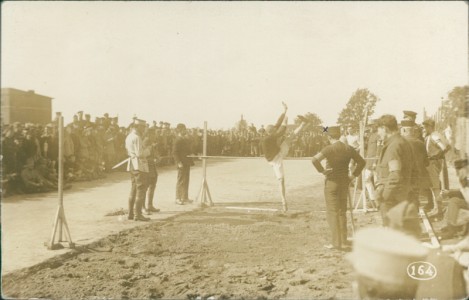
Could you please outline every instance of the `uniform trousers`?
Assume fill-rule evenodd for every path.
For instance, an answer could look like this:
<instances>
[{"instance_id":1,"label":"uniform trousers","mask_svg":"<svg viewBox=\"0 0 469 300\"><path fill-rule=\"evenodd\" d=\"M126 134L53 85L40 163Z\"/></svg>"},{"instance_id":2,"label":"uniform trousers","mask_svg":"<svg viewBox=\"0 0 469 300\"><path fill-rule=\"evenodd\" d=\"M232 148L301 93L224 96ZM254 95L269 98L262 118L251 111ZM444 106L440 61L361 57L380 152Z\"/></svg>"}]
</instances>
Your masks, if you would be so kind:
<instances>
[{"instance_id":1,"label":"uniform trousers","mask_svg":"<svg viewBox=\"0 0 469 300\"><path fill-rule=\"evenodd\" d=\"M142 216L142 208L144 204L148 182L148 173L144 172L136 171L130 171L131 179L131 190L128 203L129 213L129 217L133 217L135 212L135 216Z\"/></svg>"},{"instance_id":2,"label":"uniform trousers","mask_svg":"<svg viewBox=\"0 0 469 300\"><path fill-rule=\"evenodd\" d=\"M326 205L327 219L331 232L332 246L339 248L347 241L347 222L346 218L347 204L347 200L349 185L349 180L346 176L345 178L335 179L326 179L324 192L325 196Z\"/></svg>"},{"instance_id":3,"label":"uniform trousers","mask_svg":"<svg viewBox=\"0 0 469 300\"><path fill-rule=\"evenodd\" d=\"M182 168L178 168L177 180L176 191L176 199L181 200L189 200L188 193L190 174L190 166L183 166Z\"/></svg>"},{"instance_id":4,"label":"uniform trousers","mask_svg":"<svg viewBox=\"0 0 469 300\"><path fill-rule=\"evenodd\" d=\"M147 196L146 194L147 202L146 208L148 209L152 207L154 207L153 202L154 195L158 178L158 174L157 173L151 174L149 173L148 179Z\"/></svg>"}]
</instances>

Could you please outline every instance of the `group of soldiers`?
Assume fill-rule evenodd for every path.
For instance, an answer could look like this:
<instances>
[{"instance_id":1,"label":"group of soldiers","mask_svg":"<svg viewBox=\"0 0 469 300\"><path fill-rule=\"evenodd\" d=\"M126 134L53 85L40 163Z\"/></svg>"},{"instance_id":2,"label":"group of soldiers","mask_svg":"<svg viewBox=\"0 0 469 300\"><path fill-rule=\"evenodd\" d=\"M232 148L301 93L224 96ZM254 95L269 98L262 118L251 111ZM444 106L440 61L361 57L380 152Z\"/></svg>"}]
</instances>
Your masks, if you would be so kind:
<instances>
[{"instance_id":1,"label":"group of soldiers","mask_svg":"<svg viewBox=\"0 0 469 300\"><path fill-rule=\"evenodd\" d=\"M138 221L149 221L150 219L143 214L150 215L154 212L158 212L161 210L156 208L153 201L158 177L157 165L159 160L158 145L155 132L151 130L147 130L147 123L143 120L135 118L133 123L130 126L130 131L125 140L125 147L128 155L127 166L127 170L130 174L131 182L131 189L128 201L128 219ZM176 204L182 205L194 202L189 198L188 194L190 175L190 167L194 165L193 159L188 156L196 151L193 144L193 139L188 134L188 130L184 124L178 124L175 130L176 136L173 142L172 155L178 170L176 192Z\"/></svg>"},{"instance_id":2,"label":"group of soldiers","mask_svg":"<svg viewBox=\"0 0 469 300\"><path fill-rule=\"evenodd\" d=\"M421 205L430 217L442 216L443 210L441 193L442 187L440 178L445 164L445 155L451 148L444 138L435 128L435 123L432 119L428 119L423 122L421 127L415 122L417 113L410 111L404 111L404 116L400 123L391 115L384 115L368 124L370 132L367 138L364 158L358 155L358 147L349 141L356 141L351 134L344 136L338 127L329 127L328 134L331 144L323 149L313 159L313 163L318 171L326 175L326 182L325 195L330 226L333 233L332 247L340 249L346 241L346 221L345 214L350 182L364 170L365 187L367 196L372 205L379 208L384 226L398 229L417 236L421 233L418 221L418 210ZM319 163L322 159L327 159L326 172ZM341 144L350 146L344 148ZM423 195L424 201L419 201ZM352 158L353 163L349 163Z\"/></svg>"},{"instance_id":3,"label":"group of soldiers","mask_svg":"<svg viewBox=\"0 0 469 300\"><path fill-rule=\"evenodd\" d=\"M423 122L421 127L415 123L417 113L410 111L404 111L404 117L399 126L391 116L384 116L379 120L385 123L384 130L379 131L376 122L371 122L372 132L368 140L368 145L366 155L368 161L366 173L366 186L370 200L386 204L381 212L385 213L397 203L399 199L406 199L419 208L421 195L428 199L424 207L430 217L443 213L440 194L442 189L441 183L445 164L445 154L450 150L450 146L442 134L436 131L434 119L428 119ZM389 191L388 182L400 182ZM393 171L399 171L400 177L395 178L397 173ZM386 217L383 215L386 224ZM395 194L398 190L400 194Z\"/></svg>"},{"instance_id":4,"label":"group of soldiers","mask_svg":"<svg viewBox=\"0 0 469 300\"><path fill-rule=\"evenodd\" d=\"M352 242L348 239L346 212L351 185L365 169L365 183L369 199L381 211L382 227L365 229L358 232L353 241L353 251L349 258L356 272L355 297L368 299L423 298L450 299L467 297L469 290L469 273L467 269L469 262L469 252L469 235L457 244L431 250L420 242L421 231L419 209L423 209L430 218L441 216L445 209L448 226L467 225L469 221L469 190L467 158L454 161L461 189L454 190L447 206L444 210L442 199L444 195L440 178L445 162L445 154L451 149L444 137L435 129L435 122L431 119L424 120L421 127L416 124L416 112L404 111L404 117L399 124L394 115L384 115L370 123L365 158L359 154L360 142L353 128L348 128L346 135L339 125L323 128L330 142L313 157L312 162L317 171L326 177L324 191L327 219L330 229L331 243L324 246L329 250L351 251ZM273 169L280 186L283 209L287 210L283 164L283 159L287 156L292 140L309 125L305 117L297 116L302 122L291 132L287 133L287 106L283 103L284 109L276 124L267 127L267 138L262 141L266 148L265 157ZM440 275L446 271L452 276ZM421 195L426 200L420 202ZM321 164L324 159L327 165Z\"/></svg>"}]
</instances>

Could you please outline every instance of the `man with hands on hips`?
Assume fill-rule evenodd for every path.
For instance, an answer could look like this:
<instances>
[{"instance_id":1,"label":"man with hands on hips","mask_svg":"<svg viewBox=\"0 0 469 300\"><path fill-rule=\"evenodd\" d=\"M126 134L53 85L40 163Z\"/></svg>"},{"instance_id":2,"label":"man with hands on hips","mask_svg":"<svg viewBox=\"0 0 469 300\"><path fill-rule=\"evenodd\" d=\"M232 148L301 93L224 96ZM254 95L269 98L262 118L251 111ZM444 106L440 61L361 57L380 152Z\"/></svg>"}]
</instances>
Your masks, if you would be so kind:
<instances>
[{"instance_id":1,"label":"man with hands on hips","mask_svg":"<svg viewBox=\"0 0 469 300\"><path fill-rule=\"evenodd\" d=\"M327 133L330 144L313 157L312 162L317 171L326 176L324 193L326 204L327 219L331 232L331 244L324 246L328 249L334 249L341 250L351 245L347 239L347 222L346 218L347 200L349 189L349 184L355 177L359 176L365 165L365 161L356 150L340 141L340 126L328 127ZM349 176L349 162L353 159L356 164L355 168ZM326 158L326 168L325 170L320 162Z\"/></svg>"}]
</instances>

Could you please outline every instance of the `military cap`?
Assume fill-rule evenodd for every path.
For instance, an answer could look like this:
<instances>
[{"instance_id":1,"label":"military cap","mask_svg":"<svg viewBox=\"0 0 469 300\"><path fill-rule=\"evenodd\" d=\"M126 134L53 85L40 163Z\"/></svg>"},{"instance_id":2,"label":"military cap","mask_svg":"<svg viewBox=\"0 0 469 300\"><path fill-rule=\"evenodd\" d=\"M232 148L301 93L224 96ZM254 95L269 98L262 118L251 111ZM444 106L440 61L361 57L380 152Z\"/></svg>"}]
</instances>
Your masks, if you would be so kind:
<instances>
[{"instance_id":1,"label":"military cap","mask_svg":"<svg viewBox=\"0 0 469 300\"><path fill-rule=\"evenodd\" d=\"M358 274L372 279L378 282L395 286L416 286L419 282L413 279L407 274L407 269L410 264L423 260L427 255L429 250L423 246L419 241L412 237L399 231L388 228L369 228L360 230L356 235L354 239L353 251L347 258L352 264L355 270Z\"/></svg>"},{"instance_id":2,"label":"military cap","mask_svg":"<svg viewBox=\"0 0 469 300\"><path fill-rule=\"evenodd\" d=\"M402 120L400 124L402 128L403 127L414 127L416 125L414 121L410 120Z\"/></svg>"},{"instance_id":3,"label":"military cap","mask_svg":"<svg viewBox=\"0 0 469 300\"><path fill-rule=\"evenodd\" d=\"M141 119L139 119L135 117L134 118L134 125L145 125L146 123L146 121Z\"/></svg>"},{"instance_id":4,"label":"military cap","mask_svg":"<svg viewBox=\"0 0 469 300\"><path fill-rule=\"evenodd\" d=\"M427 119L421 124L426 125L428 125L434 127L435 125L435 121L432 119Z\"/></svg>"},{"instance_id":5,"label":"military cap","mask_svg":"<svg viewBox=\"0 0 469 300\"><path fill-rule=\"evenodd\" d=\"M176 129L177 131L181 131L186 130L186 126L184 124L180 123L178 125L177 123Z\"/></svg>"},{"instance_id":6,"label":"military cap","mask_svg":"<svg viewBox=\"0 0 469 300\"><path fill-rule=\"evenodd\" d=\"M404 112L403 110L404 115L404 119L409 118L415 120L416 118L417 113L413 111L409 111L405 110Z\"/></svg>"}]
</instances>

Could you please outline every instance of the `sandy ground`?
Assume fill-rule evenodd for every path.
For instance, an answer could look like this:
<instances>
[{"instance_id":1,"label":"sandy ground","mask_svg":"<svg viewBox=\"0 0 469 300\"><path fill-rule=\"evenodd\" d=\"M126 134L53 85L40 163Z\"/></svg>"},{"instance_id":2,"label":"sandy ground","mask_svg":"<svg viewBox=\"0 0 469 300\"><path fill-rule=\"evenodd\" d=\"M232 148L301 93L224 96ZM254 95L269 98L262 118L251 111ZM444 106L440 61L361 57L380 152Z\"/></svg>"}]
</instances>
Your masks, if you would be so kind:
<instances>
[{"instance_id":1,"label":"sandy ground","mask_svg":"<svg viewBox=\"0 0 469 300\"><path fill-rule=\"evenodd\" d=\"M323 177L315 173L309 161L285 161L290 212L284 213L229 209L225 207L280 208L276 182L268 165L261 160L210 162L208 172L208 183L216 206L202 210L196 209L197 205L177 206L178 209L194 210L183 214L175 212L174 198L175 170L161 171L156 198L163 213L153 215L151 223L120 221L119 217L103 217L106 212L124 206L128 189L128 180L125 174L116 174L101 182L91 183L73 189L67 193L66 210L72 234L79 245L77 249L35 265L52 254L40 244L50 236L52 219L56 208L56 199L51 195L34 199L7 202L2 211L4 271L34 265L5 275L2 283L4 296L26 298L32 297L62 299L86 298L91 299L116 298L164 298L189 299L213 297L217 299L230 298L353 298L351 286L353 274L344 252L326 250L323 245L328 243L329 235L323 197ZM355 214L357 228L379 225L379 217L377 213ZM200 186L201 169L196 167L192 173L191 195L195 196Z\"/></svg>"}]
</instances>

